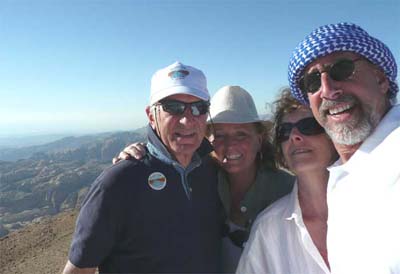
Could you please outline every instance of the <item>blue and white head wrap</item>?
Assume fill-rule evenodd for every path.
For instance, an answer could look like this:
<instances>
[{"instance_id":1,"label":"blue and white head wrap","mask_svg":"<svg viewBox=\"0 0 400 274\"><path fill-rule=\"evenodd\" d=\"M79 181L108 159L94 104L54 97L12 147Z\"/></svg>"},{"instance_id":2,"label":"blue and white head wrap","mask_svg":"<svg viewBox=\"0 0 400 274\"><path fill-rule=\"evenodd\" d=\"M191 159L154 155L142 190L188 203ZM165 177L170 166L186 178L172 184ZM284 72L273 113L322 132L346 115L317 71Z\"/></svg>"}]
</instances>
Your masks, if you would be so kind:
<instances>
[{"instance_id":1,"label":"blue and white head wrap","mask_svg":"<svg viewBox=\"0 0 400 274\"><path fill-rule=\"evenodd\" d=\"M305 67L316 59L338 51L349 51L354 52L364 57L383 70L390 83L390 91L394 97L399 89L396 82L397 72L397 66L394 57L388 47L381 41L371 36L364 30L360 27L351 23L340 23L336 24L331 24L319 27L304 39L294 50L290 59L288 70L288 77L289 83L293 96L302 103L308 105L308 99L299 88L299 82Z\"/></svg>"}]
</instances>

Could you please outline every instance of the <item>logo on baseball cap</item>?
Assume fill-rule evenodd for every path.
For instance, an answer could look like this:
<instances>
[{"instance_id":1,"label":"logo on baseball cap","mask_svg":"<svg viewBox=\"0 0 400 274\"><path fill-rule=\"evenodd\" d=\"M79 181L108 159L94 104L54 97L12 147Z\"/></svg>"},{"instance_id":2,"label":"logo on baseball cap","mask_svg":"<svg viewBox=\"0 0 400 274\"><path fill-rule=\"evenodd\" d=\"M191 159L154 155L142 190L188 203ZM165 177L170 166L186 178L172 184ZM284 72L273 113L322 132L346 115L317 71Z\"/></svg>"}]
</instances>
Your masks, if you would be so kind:
<instances>
[{"instance_id":1,"label":"logo on baseball cap","mask_svg":"<svg viewBox=\"0 0 400 274\"><path fill-rule=\"evenodd\" d=\"M175 70L168 73L168 76L172 79L182 79L186 77L188 74L189 76L189 71L185 70Z\"/></svg>"}]
</instances>

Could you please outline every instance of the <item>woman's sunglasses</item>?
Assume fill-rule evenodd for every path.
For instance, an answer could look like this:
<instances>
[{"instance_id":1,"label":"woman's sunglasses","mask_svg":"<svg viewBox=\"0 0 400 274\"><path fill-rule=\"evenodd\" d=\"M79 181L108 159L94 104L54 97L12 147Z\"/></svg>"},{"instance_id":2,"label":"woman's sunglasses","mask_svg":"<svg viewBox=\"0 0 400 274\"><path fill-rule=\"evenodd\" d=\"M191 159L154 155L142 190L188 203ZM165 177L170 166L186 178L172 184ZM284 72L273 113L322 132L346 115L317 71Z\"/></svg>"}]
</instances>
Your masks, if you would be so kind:
<instances>
[{"instance_id":1,"label":"woman's sunglasses","mask_svg":"<svg viewBox=\"0 0 400 274\"><path fill-rule=\"evenodd\" d=\"M355 62L359 61L364 59L358 59L353 60L349 59L340 59L331 65L326 68L322 71L317 71L306 74L300 79L300 88L305 94L310 93L315 93L320 89L321 85L321 73L327 72L330 78L336 81L344 81L350 78L354 74L355 70Z\"/></svg>"},{"instance_id":2,"label":"woman's sunglasses","mask_svg":"<svg viewBox=\"0 0 400 274\"><path fill-rule=\"evenodd\" d=\"M290 137L291 132L293 128L297 128L301 134L308 136L317 135L325 132L323 127L312 117L308 117L300 120L295 123L283 123L279 126L278 130L277 139L279 143L281 143L288 140Z\"/></svg>"},{"instance_id":3,"label":"woman's sunglasses","mask_svg":"<svg viewBox=\"0 0 400 274\"><path fill-rule=\"evenodd\" d=\"M188 107L190 109L193 116L198 116L206 114L209 110L210 102L208 101L199 101L190 103L186 103L181 101L173 100L162 100L159 102L155 104L157 105L161 105L164 111L165 111L173 115L182 115Z\"/></svg>"}]
</instances>

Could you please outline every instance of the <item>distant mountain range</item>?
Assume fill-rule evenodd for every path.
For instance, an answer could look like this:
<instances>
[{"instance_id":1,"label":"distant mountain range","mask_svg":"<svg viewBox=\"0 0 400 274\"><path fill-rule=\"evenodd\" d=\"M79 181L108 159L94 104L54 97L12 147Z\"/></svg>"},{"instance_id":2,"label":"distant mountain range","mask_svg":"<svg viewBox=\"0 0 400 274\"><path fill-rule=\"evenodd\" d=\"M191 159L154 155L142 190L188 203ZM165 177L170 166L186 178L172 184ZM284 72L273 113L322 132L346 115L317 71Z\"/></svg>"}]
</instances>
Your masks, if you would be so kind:
<instances>
[{"instance_id":1,"label":"distant mountain range","mask_svg":"<svg viewBox=\"0 0 400 274\"><path fill-rule=\"evenodd\" d=\"M0 149L7 148L17 148L29 146L40 145L55 141L61 139L65 137L75 135L73 134L28 134L24 135L0 135ZM79 135L83 135L85 134L81 134Z\"/></svg>"},{"instance_id":2,"label":"distant mountain range","mask_svg":"<svg viewBox=\"0 0 400 274\"><path fill-rule=\"evenodd\" d=\"M27 159L38 153L54 153L63 152L67 150L73 150L83 146L92 146L100 143L107 139L115 137L121 141L131 137L130 134L136 134L143 135L145 132L145 127L136 130L130 133L128 132L111 132L78 136L64 136L55 140L54 139L58 135L33 136L31 141L32 143L41 142L48 139L53 141L38 145L23 146L21 142L30 143L29 137L21 138L23 137L18 137L19 140L15 140L15 147L12 147L12 140L7 140L8 147L4 148L0 148L0 160L7 161L15 161L21 159Z\"/></svg>"},{"instance_id":3,"label":"distant mountain range","mask_svg":"<svg viewBox=\"0 0 400 274\"><path fill-rule=\"evenodd\" d=\"M131 143L145 140L145 129L141 128L133 132L106 133L76 137L68 137L46 144L14 149L0 149L0 237L6 235L11 231L18 229L35 220L67 210L78 208L89 186L105 167L109 166L113 157L127 145Z\"/></svg>"}]
</instances>

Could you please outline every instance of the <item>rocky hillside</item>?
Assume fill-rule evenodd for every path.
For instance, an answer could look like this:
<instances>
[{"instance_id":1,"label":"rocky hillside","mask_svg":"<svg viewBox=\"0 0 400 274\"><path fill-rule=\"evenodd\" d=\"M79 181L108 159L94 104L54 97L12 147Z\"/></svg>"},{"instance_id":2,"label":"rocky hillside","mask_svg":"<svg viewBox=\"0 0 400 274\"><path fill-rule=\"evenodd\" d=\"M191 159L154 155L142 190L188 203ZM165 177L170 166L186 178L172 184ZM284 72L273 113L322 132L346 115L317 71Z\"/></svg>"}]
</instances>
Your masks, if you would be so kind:
<instances>
[{"instance_id":1,"label":"rocky hillside","mask_svg":"<svg viewBox=\"0 0 400 274\"><path fill-rule=\"evenodd\" d=\"M89 186L105 167L111 165L111 159L125 146L130 143L144 140L143 131L139 132L124 132L112 134L93 135L85 139L74 137L66 138L49 144L34 147L35 152L27 159L22 159L14 162L8 161L0 161L0 237L7 235L9 232L17 230L34 221L38 222L44 217L54 215L67 210L76 209L80 204Z\"/></svg>"}]
</instances>

